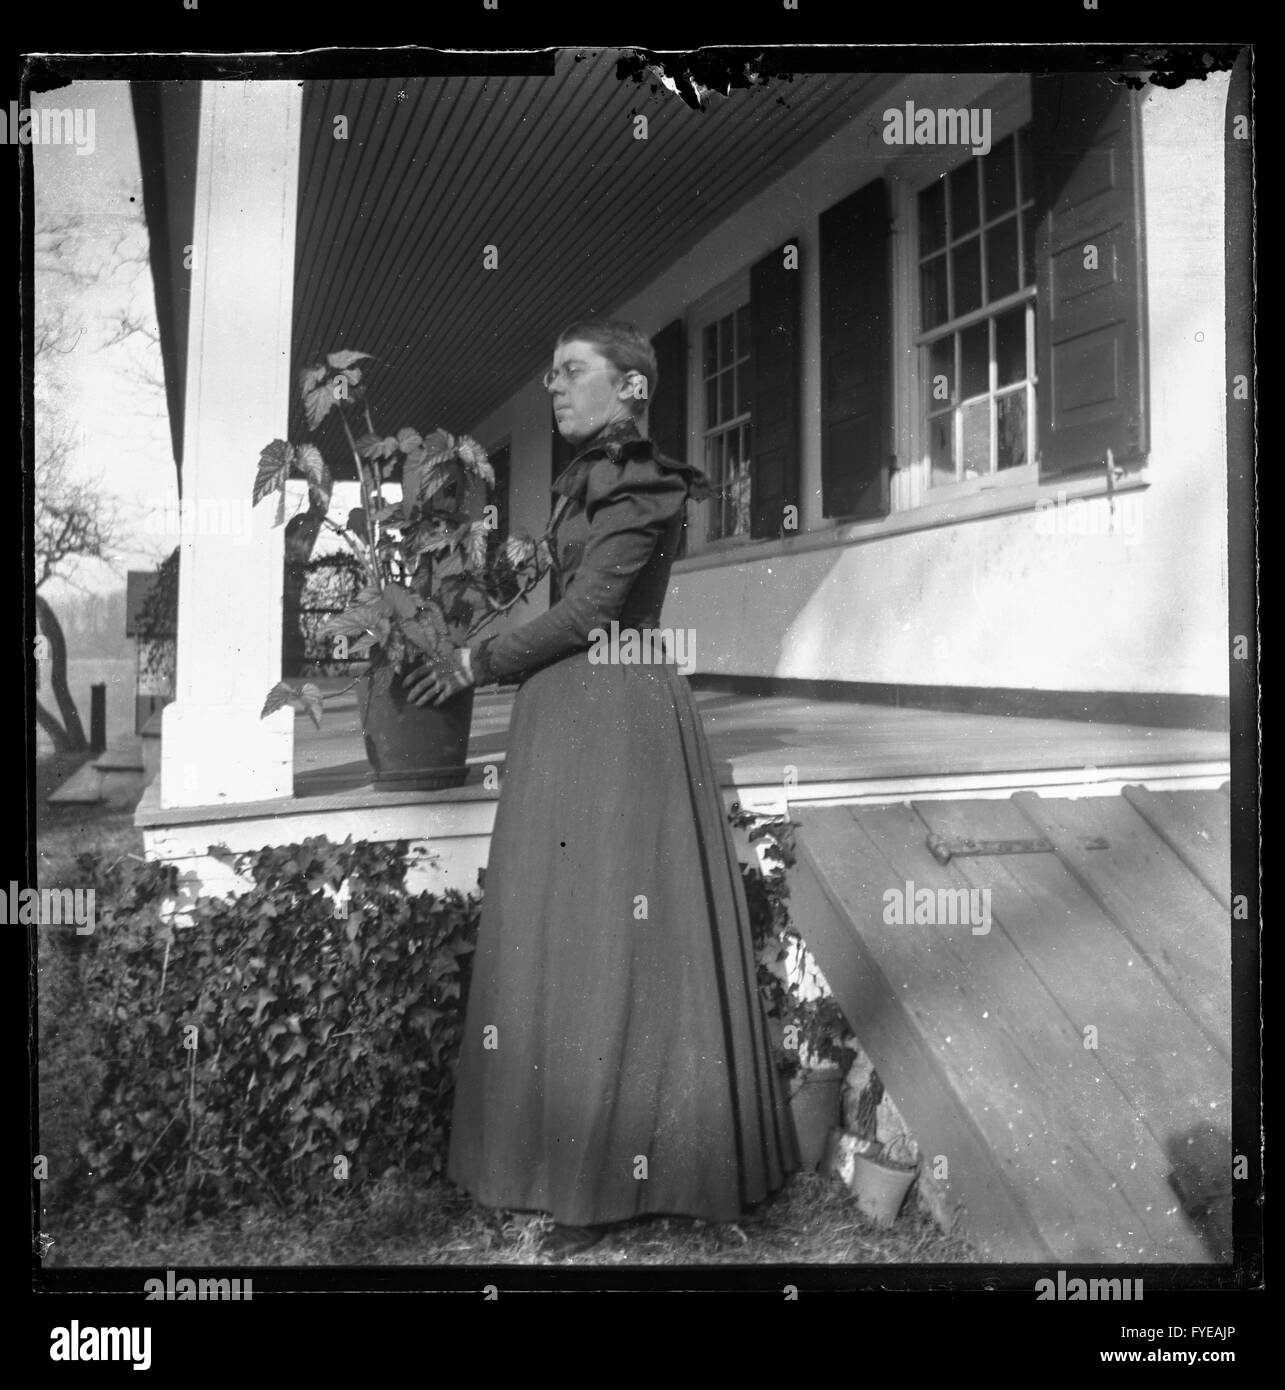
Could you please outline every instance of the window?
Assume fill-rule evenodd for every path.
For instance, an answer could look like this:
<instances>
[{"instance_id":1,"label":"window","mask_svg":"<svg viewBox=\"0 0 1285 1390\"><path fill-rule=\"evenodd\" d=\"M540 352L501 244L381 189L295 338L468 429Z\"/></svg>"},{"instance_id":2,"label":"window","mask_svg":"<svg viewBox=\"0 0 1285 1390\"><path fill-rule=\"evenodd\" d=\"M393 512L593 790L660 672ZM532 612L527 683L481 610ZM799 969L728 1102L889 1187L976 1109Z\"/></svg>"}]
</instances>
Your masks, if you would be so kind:
<instances>
[{"instance_id":1,"label":"window","mask_svg":"<svg viewBox=\"0 0 1285 1390\"><path fill-rule=\"evenodd\" d=\"M703 325L701 341L701 392L703 431L703 466L714 492L708 506L706 536L709 541L751 534L751 433L750 368L751 344L749 303Z\"/></svg>"},{"instance_id":2,"label":"window","mask_svg":"<svg viewBox=\"0 0 1285 1390\"><path fill-rule=\"evenodd\" d=\"M918 242L919 344L930 485L937 486L986 477L1029 464L1036 458L1036 346L1035 201L1028 126L999 141L988 154L970 159L918 192L916 202Z\"/></svg>"}]
</instances>

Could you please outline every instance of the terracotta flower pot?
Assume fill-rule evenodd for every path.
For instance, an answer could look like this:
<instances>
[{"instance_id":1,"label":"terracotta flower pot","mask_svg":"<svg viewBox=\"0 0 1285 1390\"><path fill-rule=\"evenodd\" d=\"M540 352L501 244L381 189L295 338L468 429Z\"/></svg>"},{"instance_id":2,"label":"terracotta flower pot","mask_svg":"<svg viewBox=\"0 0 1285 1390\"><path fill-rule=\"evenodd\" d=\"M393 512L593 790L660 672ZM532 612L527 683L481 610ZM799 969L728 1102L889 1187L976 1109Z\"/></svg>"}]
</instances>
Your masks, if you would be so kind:
<instances>
[{"instance_id":1,"label":"terracotta flower pot","mask_svg":"<svg viewBox=\"0 0 1285 1390\"><path fill-rule=\"evenodd\" d=\"M410 705L405 687L382 665L360 680L358 702L367 757L372 769L372 781L384 787L411 790L437 790L459 786L468 778L467 755L474 694L473 686L461 691L439 707Z\"/></svg>"},{"instance_id":2,"label":"terracotta flower pot","mask_svg":"<svg viewBox=\"0 0 1285 1390\"><path fill-rule=\"evenodd\" d=\"M794 1121L802 1165L809 1170L817 1168L824 1154L831 1131L838 1125L842 1080L842 1072L837 1069L805 1073L804 1083L790 1096L790 1106Z\"/></svg>"},{"instance_id":3,"label":"terracotta flower pot","mask_svg":"<svg viewBox=\"0 0 1285 1390\"><path fill-rule=\"evenodd\" d=\"M852 1174L849 1186L859 1206L878 1225L889 1226L894 1223L918 1170L918 1164L897 1163L884 1158L878 1151L852 1154Z\"/></svg>"}]
</instances>

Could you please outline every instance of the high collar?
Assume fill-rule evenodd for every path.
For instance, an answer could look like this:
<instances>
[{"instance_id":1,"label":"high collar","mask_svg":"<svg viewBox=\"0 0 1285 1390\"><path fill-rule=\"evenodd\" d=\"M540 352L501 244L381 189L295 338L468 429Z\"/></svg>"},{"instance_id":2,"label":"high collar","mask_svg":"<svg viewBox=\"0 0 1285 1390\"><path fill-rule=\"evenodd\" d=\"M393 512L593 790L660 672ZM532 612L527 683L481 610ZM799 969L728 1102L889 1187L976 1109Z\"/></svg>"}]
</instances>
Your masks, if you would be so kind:
<instances>
[{"instance_id":1,"label":"high collar","mask_svg":"<svg viewBox=\"0 0 1285 1390\"><path fill-rule=\"evenodd\" d=\"M623 464L635 458L653 458L662 469L684 473L689 496L699 500L710 495L709 480L697 467L667 457L655 448L651 440L643 438L633 418L628 418L608 424L584 444L553 484L553 490L575 501L583 503L589 473L594 463L605 456L614 463Z\"/></svg>"}]
</instances>

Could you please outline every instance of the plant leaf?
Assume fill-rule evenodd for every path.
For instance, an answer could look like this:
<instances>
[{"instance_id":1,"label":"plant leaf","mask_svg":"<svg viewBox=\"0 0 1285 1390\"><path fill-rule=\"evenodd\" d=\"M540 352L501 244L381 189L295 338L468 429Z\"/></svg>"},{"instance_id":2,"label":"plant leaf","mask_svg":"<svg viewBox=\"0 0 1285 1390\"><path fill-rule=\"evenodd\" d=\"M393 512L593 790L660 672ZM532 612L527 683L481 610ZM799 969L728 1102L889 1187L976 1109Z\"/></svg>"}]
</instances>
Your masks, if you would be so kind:
<instances>
[{"instance_id":1,"label":"plant leaf","mask_svg":"<svg viewBox=\"0 0 1285 1390\"><path fill-rule=\"evenodd\" d=\"M398 451L398 440L391 436L382 437L374 434L366 434L357 441L357 448L362 457L370 459L392 459Z\"/></svg>"},{"instance_id":2,"label":"plant leaf","mask_svg":"<svg viewBox=\"0 0 1285 1390\"><path fill-rule=\"evenodd\" d=\"M446 462L454 457L456 446L455 437L438 426L423 442L426 464L431 467Z\"/></svg>"},{"instance_id":3,"label":"plant leaf","mask_svg":"<svg viewBox=\"0 0 1285 1390\"><path fill-rule=\"evenodd\" d=\"M269 691L261 712L261 719L289 705L294 705L298 693L290 686L284 682L280 682Z\"/></svg>"},{"instance_id":4,"label":"plant leaf","mask_svg":"<svg viewBox=\"0 0 1285 1390\"><path fill-rule=\"evenodd\" d=\"M327 355L327 361L330 367L343 370L351 367L353 363L366 359L373 359L370 353L351 350L341 350Z\"/></svg>"},{"instance_id":5,"label":"plant leaf","mask_svg":"<svg viewBox=\"0 0 1285 1390\"><path fill-rule=\"evenodd\" d=\"M381 603L386 613L400 620L414 618L419 606L418 599L399 584L389 584L382 590Z\"/></svg>"},{"instance_id":6,"label":"plant leaf","mask_svg":"<svg viewBox=\"0 0 1285 1390\"><path fill-rule=\"evenodd\" d=\"M468 436L461 436L456 445L456 454L467 470L481 478L489 489L495 486L495 476L486 451L480 443Z\"/></svg>"},{"instance_id":7,"label":"plant leaf","mask_svg":"<svg viewBox=\"0 0 1285 1390\"><path fill-rule=\"evenodd\" d=\"M487 560L489 528L485 522L476 522L471 524L465 542L465 563L468 570L473 573L478 573L485 569Z\"/></svg>"},{"instance_id":8,"label":"plant leaf","mask_svg":"<svg viewBox=\"0 0 1285 1390\"><path fill-rule=\"evenodd\" d=\"M300 693L303 706L316 728L320 729L323 709L323 696L318 687L312 683L305 683L302 687Z\"/></svg>"},{"instance_id":9,"label":"plant leaf","mask_svg":"<svg viewBox=\"0 0 1285 1390\"><path fill-rule=\"evenodd\" d=\"M275 439L261 451L252 494L252 505L256 505L271 492L283 490L289 471L293 450L286 441Z\"/></svg>"}]
</instances>

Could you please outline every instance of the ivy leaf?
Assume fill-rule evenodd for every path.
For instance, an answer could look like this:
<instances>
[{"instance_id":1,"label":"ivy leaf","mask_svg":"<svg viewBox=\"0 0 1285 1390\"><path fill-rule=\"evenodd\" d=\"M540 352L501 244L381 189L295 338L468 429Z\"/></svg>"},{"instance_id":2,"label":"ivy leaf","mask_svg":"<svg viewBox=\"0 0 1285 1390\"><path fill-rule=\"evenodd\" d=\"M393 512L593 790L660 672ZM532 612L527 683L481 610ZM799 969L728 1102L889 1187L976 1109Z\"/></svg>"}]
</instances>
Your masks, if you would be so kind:
<instances>
[{"instance_id":1,"label":"ivy leaf","mask_svg":"<svg viewBox=\"0 0 1285 1390\"><path fill-rule=\"evenodd\" d=\"M353 636L371 632L381 610L378 601L354 605L330 619L319 628L318 636Z\"/></svg>"},{"instance_id":2,"label":"ivy leaf","mask_svg":"<svg viewBox=\"0 0 1285 1390\"><path fill-rule=\"evenodd\" d=\"M367 518L364 508L352 508L349 513L346 524L346 528L363 540L368 540Z\"/></svg>"},{"instance_id":3,"label":"ivy leaf","mask_svg":"<svg viewBox=\"0 0 1285 1390\"><path fill-rule=\"evenodd\" d=\"M252 495L252 505L256 505L273 491L283 491L290 470L292 447L285 441L277 439L261 450Z\"/></svg>"},{"instance_id":4,"label":"ivy leaf","mask_svg":"<svg viewBox=\"0 0 1285 1390\"><path fill-rule=\"evenodd\" d=\"M398 431L395 442L397 447L402 453L409 455L422 448L423 440L419 432L410 427L404 427Z\"/></svg>"}]
</instances>

